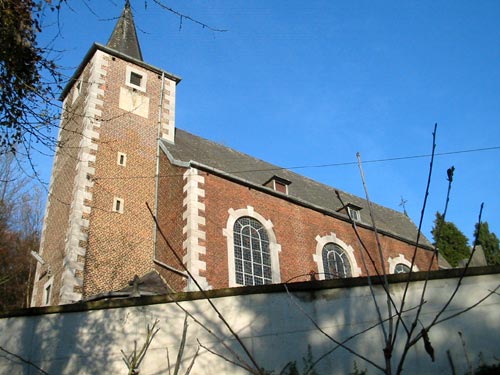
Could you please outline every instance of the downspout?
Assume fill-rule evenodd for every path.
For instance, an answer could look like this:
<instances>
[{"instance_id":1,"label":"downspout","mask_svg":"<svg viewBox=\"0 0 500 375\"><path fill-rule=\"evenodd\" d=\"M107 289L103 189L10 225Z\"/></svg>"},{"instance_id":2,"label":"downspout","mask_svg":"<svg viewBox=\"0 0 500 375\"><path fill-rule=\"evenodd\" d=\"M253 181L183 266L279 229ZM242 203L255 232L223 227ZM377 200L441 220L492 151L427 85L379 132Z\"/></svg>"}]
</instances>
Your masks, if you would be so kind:
<instances>
[{"instance_id":1,"label":"downspout","mask_svg":"<svg viewBox=\"0 0 500 375\"><path fill-rule=\"evenodd\" d=\"M155 192L154 213L156 219L158 216L158 199L160 164L160 153L161 131L163 102L164 94L165 78L165 74L166 73L162 72L161 79L162 80L161 84L160 97L158 109L158 120L156 160L155 183ZM156 256L157 246L157 232L156 223L157 222L153 221L153 262L158 265L170 271L180 275L187 278L189 277L186 272L177 269L162 262L158 260Z\"/></svg>"}]
</instances>

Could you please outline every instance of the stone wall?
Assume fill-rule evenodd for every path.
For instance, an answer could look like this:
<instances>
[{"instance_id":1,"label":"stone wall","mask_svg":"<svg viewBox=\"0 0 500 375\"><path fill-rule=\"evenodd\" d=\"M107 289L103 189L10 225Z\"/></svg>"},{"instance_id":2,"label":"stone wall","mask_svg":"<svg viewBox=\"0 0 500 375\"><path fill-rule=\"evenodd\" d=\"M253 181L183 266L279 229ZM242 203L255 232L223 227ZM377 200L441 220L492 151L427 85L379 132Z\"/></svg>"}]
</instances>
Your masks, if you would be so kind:
<instances>
[{"instance_id":1,"label":"stone wall","mask_svg":"<svg viewBox=\"0 0 500 375\"><path fill-rule=\"evenodd\" d=\"M182 364L183 372L189 366L199 344L235 362L242 363L234 354L249 362L242 350L200 292L193 292L135 299L106 301L23 310L0 318L0 374L37 373L36 366L51 374L127 374L120 352L131 353L135 341L140 346L144 342L146 327L158 320L159 331L148 350L140 370L141 375L167 373L167 350L171 363L175 362L181 338L185 311L189 312L186 344ZM375 367L336 345L326 334L380 366L384 366L383 337L370 291L364 278L286 284L288 293L284 284L207 291L212 301L249 350L260 367L278 372L290 361L297 361L298 368L302 369L302 359L310 350L313 360L320 360L316 368L319 375L347 374L352 371L355 363L359 370L367 368L370 374L380 373ZM458 374L467 372L467 359L464 353L464 341L468 359L477 366L479 355L488 363L494 363L500 346L498 318L500 299L497 293L469 311L450 320L445 319L471 306L499 286L500 267L474 268L463 280L459 291L445 313L441 317L444 321L430 330L429 337L435 352L435 363L431 360L420 341L411 350L406 360L403 374L451 373L448 351ZM431 322L454 291L460 270L432 272L417 330ZM246 370L200 347L191 375L222 374L247 374ZM410 286L406 305L405 322L409 324L417 306L426 273L418 273ZM405 275L390 275L391 295L398 302L403 292ZM374 293L383 316L387 316L384 291L375 279ZM393 356L393 367L397 364L405 336L401 324Z\"/></svg>"}]
</instances>

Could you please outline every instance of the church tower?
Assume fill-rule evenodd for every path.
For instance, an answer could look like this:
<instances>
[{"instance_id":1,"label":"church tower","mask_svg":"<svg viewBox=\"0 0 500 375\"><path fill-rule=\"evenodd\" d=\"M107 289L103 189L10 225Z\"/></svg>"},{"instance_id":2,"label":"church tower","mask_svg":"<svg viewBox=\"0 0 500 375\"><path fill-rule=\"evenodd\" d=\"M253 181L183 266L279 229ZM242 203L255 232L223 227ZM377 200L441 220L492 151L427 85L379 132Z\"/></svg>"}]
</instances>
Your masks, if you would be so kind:
<instances>
[{"instance_id":1,"label":"church tower","mask_svg":"<svg viewBox=\"0 0 500 375\"><path fill-rule=\"evenodd\" d=\"M39 306L72 303L89 296L121 288L136 275L142 275L154 269L154 225L146 203L154 210L156 209L156 186L158 174L159 140L174 143L176 85L181 78L144 62L128 0L106 46L96 43L90 49L61 95L63 106L59 133L42 233L40 252L43 261L37 265L32 301L32 306Z\"/></svg>"}]
</instances>

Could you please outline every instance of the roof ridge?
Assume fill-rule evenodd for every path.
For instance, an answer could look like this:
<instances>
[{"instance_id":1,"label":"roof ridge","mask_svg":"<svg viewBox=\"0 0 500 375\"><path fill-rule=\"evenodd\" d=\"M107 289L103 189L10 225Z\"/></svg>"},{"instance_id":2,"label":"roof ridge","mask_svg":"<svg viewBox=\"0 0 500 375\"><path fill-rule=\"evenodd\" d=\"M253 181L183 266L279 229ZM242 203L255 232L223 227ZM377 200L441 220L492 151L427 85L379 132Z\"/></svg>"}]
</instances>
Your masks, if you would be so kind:
<instances>
[{"instance_id":1,"label":"roof ridge","mask_svg":"<svg viewBox=\"0 0 500 375\"><path fill-rule=\"evenodd\" d=\"M319 208L338 213L347 218L346 212L338 212L343 203L338 199L336 192L340 194L344 204L351 203L363 207L362 222L371 226L371 222L367 199L347 192L327 184L255 157L227 146L191 133L185 130L176 128L177 133L175 144L163 142L174 159L186 163L192 162L200 163L258 186L262 186L274 174L279 175L290 181L288 196L295 198ZM378 229L412 241L415 240L418 229L411 219L401 211L381 205L370 200ZM425 245L427 241L420 242ZM277 174L276 171L282 172ZM232 169L236 167L240 169Z\"/></svg>"}]
</instances>

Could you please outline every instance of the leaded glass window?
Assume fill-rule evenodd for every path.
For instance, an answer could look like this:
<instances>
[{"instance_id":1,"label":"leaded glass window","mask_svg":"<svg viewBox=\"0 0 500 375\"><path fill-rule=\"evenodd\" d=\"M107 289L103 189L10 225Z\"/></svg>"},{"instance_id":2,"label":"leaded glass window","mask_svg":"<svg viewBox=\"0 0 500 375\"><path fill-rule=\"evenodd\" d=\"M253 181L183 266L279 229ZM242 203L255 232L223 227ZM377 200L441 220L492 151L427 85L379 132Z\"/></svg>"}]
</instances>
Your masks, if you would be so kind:
<instances>
[{"instance_id":1,"label":"leaded glass window","mask_svg":"<svg viewBox=\"0 0 500 375\"><path fill-rule=\"evenodd\" d=\"M347 254L339 245L332 243L328 243L324 246L322 255L323 259L323 263L325 275L325 279L341 278L352 277L351 266Z\"/></svg>"},{"instance_id":2,"label":"leaded glass window","mask_svg":"<svg viewBox=\"0 0 500 375\"><path fill-rule=\"evenodd\" d=\"M410 268L406 265L402 263L398 263L395 267L394 269L394 273L398 274L399 273L408 273L410 272Z\"/></svg>"},{"instance_id":3,"label":"leaded glass window","mask_svg":"<svg viewBox=\"0 0 500 375\"><path fill-rule=\"evenodd\" d=\"M259 285L272 283L271 258L268 235L262 224L258 221L250 217L241 217L234 223L234 255L235 263L236 283L243 285Z\"/></svg>"}]
</instances>

